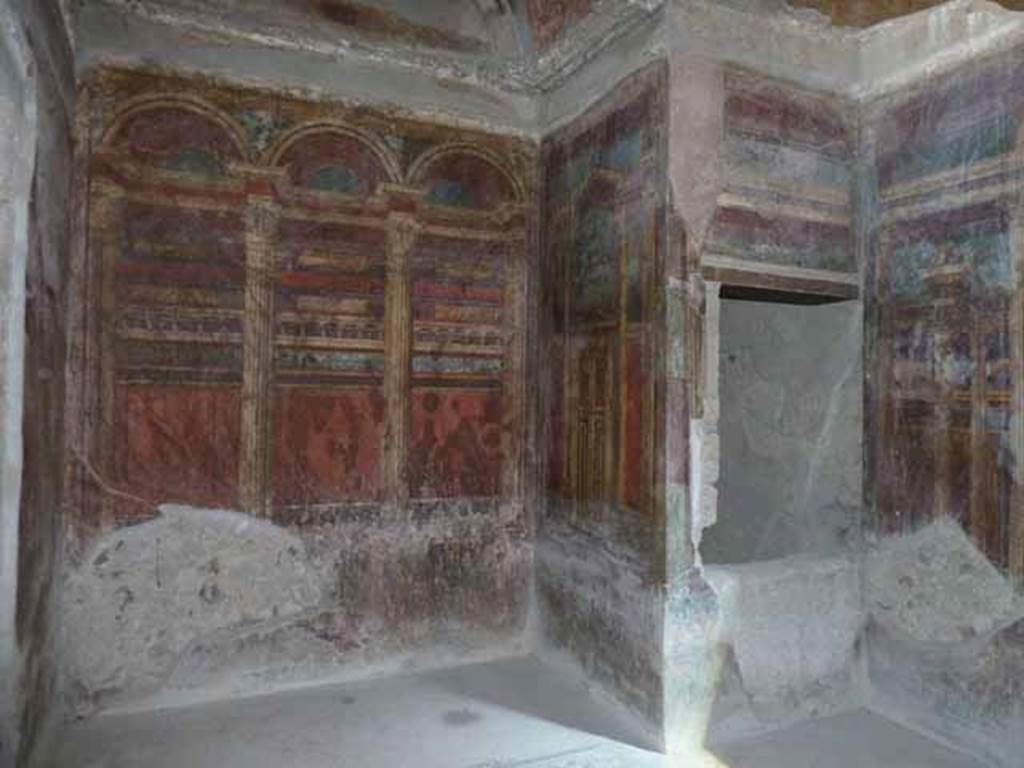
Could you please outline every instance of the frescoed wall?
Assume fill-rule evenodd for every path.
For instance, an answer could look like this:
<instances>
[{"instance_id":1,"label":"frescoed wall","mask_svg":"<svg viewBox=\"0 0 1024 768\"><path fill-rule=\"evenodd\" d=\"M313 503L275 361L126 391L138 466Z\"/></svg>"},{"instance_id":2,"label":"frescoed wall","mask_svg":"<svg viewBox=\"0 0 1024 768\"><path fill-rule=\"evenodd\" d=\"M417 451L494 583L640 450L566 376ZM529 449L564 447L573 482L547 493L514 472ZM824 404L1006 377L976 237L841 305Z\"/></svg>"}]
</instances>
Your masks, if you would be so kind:
<instances>
[{"instance_id":1,"label":"frescoed wall","mask_svg":"<svg viewBox=\"0 0 1024 768\"><path fill-rule=\"evenodd\" d=\"M723 118L724 140L721 148L724 183L701 256L702 270L709 279L731 284L794 290L844 298L856 297L858 284L854 240L852 202L855 137L848 109L838 100L734 67L724 70Z\"/></svg>"},{"instance_id":2,"label":"frescoed wall","mask_svg":"<svg viewBox=\"0 0 1024 768\"><path fill-rule=\"evenodd\" d=\"M337 637L315 653L326 663L366 662L449 642L451 627L463 626L469 652L516 639L524 625L531 526L523 503L526 274L532 269L527 214L536 151L524 141L432 124L360 107L296 99L202 80L107 68L93 75L86 87L81 119L88 125L88 248L80 287L89 300L82 323L76 385L82 388L80 444L72 457L73 485L69 527L79 563L129 525L160 524L160 504L234 510L284 526L304 540L310 568L322 582L321 598L292 630L345 617L344 632L308 629L309 643ZM373 648L380 621L392 628L387 647ZM113 695L138 692L128 672ZM422 575L413 611L408 574ZM116 626L100 635L117 644Z\"/></svg>"},{"instance_id":3,"label":"frescoed wall","mask_svg":"<svg viewBox=\"0 0 1024 768\"><path fill-rule=\"evenodd\" d=\"M545 399L547 500L538 549L538 587L548 640L572 654L619 697L654 723L660 716L659 626L653 594L661 576L660 514L654 488L656 452L656 365L657 294L664 255L666 76L664 65L652 65L618 84L609 96L545 141L542 150L543 182L543 345Z\"/></svg>"},{"instance_id":4,"label":"frescoed wall","mask_svg":"<svg viewBox=\"0 0 1024 768\"><path fill-rule=\"evenodd\" d=\"M969 65L947 77L871 105L867 151L875 162L877 186L873 191L869 272L872 300L866 318L868 341L866 494L877 533L889 536L869 562L868 581L892 586L888 594L867 595L872 621L870 673L880 707L903 707L920 727L941 732L1000 764L1013 765L1022 745L1017 735L1024 718L1018 690L1007 681L1020 679L1024 615L1013 594L1024 578L1024 291L1022 284L1021 138L1019 130L1024 102L1022 51L1015 49L993 61ZM960 623L955 637L942 627Z\"/></svg>"},{"instance_id":5,"label":"frescoed wall","mask_svg":"<svg viewBox=\"0 0 1024 768\"><path fill-rule=\"evenodd\" d=\"M871 464L877 525L885 532L914 530L934 518L951 517L959 521L990 560L1019 579L1024 573L1024 517L1019 511L1020 414L1021 360L1020 216L1014 173L1020 154L1017 130L1024 92L1012 85L1022 66L1013 63L993 69L963 72L950 86L907 99L882 114L875 130L879 198L874 260L875 301L877 426Z\"/></svg>"}]
</instances>

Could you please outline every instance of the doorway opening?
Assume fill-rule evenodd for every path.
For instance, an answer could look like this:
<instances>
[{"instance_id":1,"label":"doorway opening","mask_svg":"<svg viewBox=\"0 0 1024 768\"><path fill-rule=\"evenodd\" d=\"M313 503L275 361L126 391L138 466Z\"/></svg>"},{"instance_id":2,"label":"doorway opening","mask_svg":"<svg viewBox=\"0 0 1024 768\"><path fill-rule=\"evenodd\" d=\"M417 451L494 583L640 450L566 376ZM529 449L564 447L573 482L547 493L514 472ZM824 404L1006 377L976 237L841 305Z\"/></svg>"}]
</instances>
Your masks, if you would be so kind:
<instances>
[{"instance_id":1,"label":"doorway opening","mask_svg":"<svg viewBox=\"0 0 1024 768\"><path fill-rule=\"evenodd\" d=\"M850 548L860 534L862 441L861 304L855 301L824 303L821 297L721 286L718 337L719 446L720 454L717 522L704 532L700 551L707 564L734 564L775 560L796 555L832 556Z\"/></svg>"}]
</instances>

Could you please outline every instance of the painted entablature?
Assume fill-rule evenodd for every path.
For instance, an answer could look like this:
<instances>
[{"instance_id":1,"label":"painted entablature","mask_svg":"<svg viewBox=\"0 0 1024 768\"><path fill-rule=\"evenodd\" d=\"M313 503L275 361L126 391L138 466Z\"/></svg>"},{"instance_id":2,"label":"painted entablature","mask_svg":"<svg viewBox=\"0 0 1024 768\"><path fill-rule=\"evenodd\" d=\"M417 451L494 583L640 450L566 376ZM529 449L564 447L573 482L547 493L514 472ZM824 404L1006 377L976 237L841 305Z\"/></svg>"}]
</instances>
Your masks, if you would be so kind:
<instances>
[{"instance_id":1,"label":"painted entablature","mask_svg":"<svg viewBox=\"0 0 1024 768\"><path fill-rule=\"evenodd\" d=\"M857 296L859 283L853 231L852 198L854 182L855 131L846 106L840 101L734 67L724 71L724 139L721 152L725 183L701 258L707 278L731 284L805 292L843 298Z\"/></svg>"}]
</instances>

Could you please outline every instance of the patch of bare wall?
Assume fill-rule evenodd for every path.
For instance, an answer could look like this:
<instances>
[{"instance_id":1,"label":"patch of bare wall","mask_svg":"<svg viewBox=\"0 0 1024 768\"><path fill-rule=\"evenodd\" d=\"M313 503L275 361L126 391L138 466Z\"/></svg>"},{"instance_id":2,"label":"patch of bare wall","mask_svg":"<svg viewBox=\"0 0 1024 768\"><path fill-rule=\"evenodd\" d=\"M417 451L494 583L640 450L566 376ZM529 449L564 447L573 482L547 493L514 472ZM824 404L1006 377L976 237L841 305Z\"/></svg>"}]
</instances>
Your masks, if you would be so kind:
<instances>
[{"instance_id":1,"label":"patch of bare wall","mask_svg":"<svg viewBox=\"0 0 1024 768\"><path fill-rule=\"evenodd\" d=\"M720 471L715 523L704 531L700 547L707 577L719 594L723 610L726 662L712 718L712 738L721 740L855 707L862 701L860 646L864 626L858 560L861 531L861 306L858 301L811 306L723 299L718 314L719 344L718 367Z\"/></svg>"},{"instance_id":2,"label":"patch of bare wall","mask_svg":"<svg viewBox=\"0 0 1024 768\"><path fill-rule=\"evenodd\" d=\"M814 307L723 299L720 313L719 422L721 475L719 480L717 520L702 538L701 551L705 563L734 564L803 556L827 557L850 552L859 544L861 517L861 304L832 304Z\"/></svg>"}]
</instances>

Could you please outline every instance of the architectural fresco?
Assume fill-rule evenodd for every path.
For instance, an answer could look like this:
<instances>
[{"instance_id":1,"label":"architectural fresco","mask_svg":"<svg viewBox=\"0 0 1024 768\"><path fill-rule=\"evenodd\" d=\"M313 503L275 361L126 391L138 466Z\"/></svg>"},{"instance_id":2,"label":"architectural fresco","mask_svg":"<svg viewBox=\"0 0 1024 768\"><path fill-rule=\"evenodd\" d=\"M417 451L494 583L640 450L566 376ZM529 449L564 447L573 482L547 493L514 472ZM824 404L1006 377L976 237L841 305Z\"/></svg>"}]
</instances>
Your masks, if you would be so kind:
<instances>
[{"instance_id":1,"label":"architectural fresco","mask_svg":"<svg viewBox=\"0 0 1024 768\"><path fill-rule=\"evenodd\" d=\"M706 276L725 282L736 282L735 270L748 270L743 282L765 283L769 274L780 284L763 287L807 287L812 280L832 280L831 292L856 294L854 243L851 204L854 145L852 124L839 101L733 67L726 71L723 113L725 136L723 148L726 189L711 223L707 251L702 255Z\"/></svg>"},{"instance_id":2,"label":"architectural fresco","mask_svg":"<svg viewBox=\"0 0 1024 768\"><path fill-rule=\"evenodd\" d=\"M1020 65L1013 56L1001 67L963 72L950 86L904 100L881 114L876 127L880 208L874 321L877 329L877 428L872 441L875 504L878 524L886 531L909 531L936 517L953 516L994 563L1020 578L1024 576L1024 521L1017 478L1024 455L1017 419L1021 406L1022 328L1019 254L1019 207L1005 177L1020 162L1018 130L1024 95L1017 81Z\"/></svg>"},{"instance_id":3,"label":"architectural fresco","mask_svg":"<svg viewBox=\"0 0 1024 768\"><path fill-rule=\"evenodd\" d=\"M601 110L599 119L590 114L544 143L546 231L552 234L546 245L547 311L553 333L549 369L562 377L552 382L551 415L552 439L549 445L549 488L560 497L582 503L621 504L646 513L652 512L638 489L651 486L653 462L653 360L650 347L653 324L653 294L658 265L664 180L658 163L664 152L664 100L659 88L660 69L652 68L620 85L614 109Z\"/></svg>"},{"instance_id":4,"label":"architectural fresco","mask_svg":"<svg viewBox=\"0 0 1024 768\"><path fill-rule=\"evenodd\" d=\"M865 495L877 531L905 535L888 539L904 549L899 561L910 576L875 602L904 611L919 604L979 606L979 596L1008 592L1024 582L1024 315L1020 194L1022 90L1020 48L994 61L968 66L939 83L872 104L869 136L877 167L869 272ZM1011 765L1020 749L1008 734L1020 732L1020 691L1005 682L1018 679L1023 647L1017 611L994 618L989 607L956 637L939 644L938 616L904 639L906 621L893 627L885 608L876 607L877 625L870 634L869 675L882 703L903 707L911 723L944 734L1002 764ZM937 539L950 541L941 560L933 560ZM920 589L935 589L940 596L932 603ZM982 660L961 665L958 657ZM911 572L936 567L936 574Z\"/></svg>"},{"instance_id":5,"label":"architectural fresco","mask_svg":"<svg viewBox=\"0 0 1024 768\"><path fill-rule=\"evenodd\" d=\"M288 521L310 505L389 501L382 490L392 478L409 489L396 498L502 497L515 492L522 452L522 309L527 239L523 209L530 169L525 147L511 140L394 119L390 116L138 72L107 70L91 84L92 153L90 178L89 255L99 318L87 331L103 351L84 372L90 391L94 477L82 477L83 518L94 527L145 518L162 502L242 508Z\"/></svg>"},{"instance_id":6,"label":"architectural fresco","mask_svg":"<svg viewBox=\"0 0 1024 768\"><path fill-rule=\"evenodd\" d=\"M655 307L662 276L665 203L666 75L664 65L653 65L618 84L610 96L545 141L541 150L544 179L542 267L544 388L546 401L547 503L538 545L538 587L546 636L556 645L569 650L592 675L651 723L661 718L659 648L660 627L652 585L660 581L659 513L655 483L657 419L655 335L660 321Z\"/></svg>"},{"instance_id":7,"label":"architectural fresco","mask_svg":"<svg viewBox=\"0 0 1024 768\"><path fill-rule=\"evenodd\" d=\"M227 509L270 520L267 537L298 536L301 544L276 560L305 557L304 572L320 586L287 615L264 616L299 649L295 658L334 668L430 651L453 631L471 652L515 643L526 623L530 523L524 501L526 285L533 264L527 214L536 166L536 148L520 140L411 120L384 111L299 99L207 80L112 68L95 72L79 105L88 153L87 240L79 286L86 310L77 331L75 379L81 387L81 452L71 456L68 526L73 560L130 525L163 527L162 558L187 560L201 556L188 526L223 526ZM144 656L171 675L186 647L172 642L140 647L100 610L80 614L108 637L126 669ZM193 611L186 619L159 609L142 584L133 584L134 608L166 626L151 637L241 629L228 611L197 630ZM70 671L83 702L154 692L151 680L133 675L96 693L98 661L86 659ZM200 654L210 676L244 660L245 653L214 642ZM254 652L276 641L249 620Z\"/></svg>"}]
</instances>

